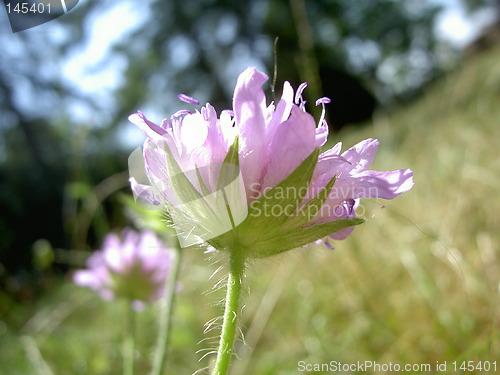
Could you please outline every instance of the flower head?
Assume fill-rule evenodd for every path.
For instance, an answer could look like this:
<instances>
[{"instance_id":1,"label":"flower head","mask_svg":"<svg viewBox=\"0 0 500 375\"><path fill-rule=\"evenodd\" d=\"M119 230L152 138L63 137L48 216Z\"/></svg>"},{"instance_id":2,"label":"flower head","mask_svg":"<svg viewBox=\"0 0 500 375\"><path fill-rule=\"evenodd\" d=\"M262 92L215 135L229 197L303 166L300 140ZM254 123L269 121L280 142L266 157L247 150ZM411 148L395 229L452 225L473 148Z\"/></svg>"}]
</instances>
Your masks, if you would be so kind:
<instances>
[{"instance_id":1,"label":"flower head","mask_svg":"<svg viewBox=\"0 0 500 375\"><path fill-rule=\"evenodd\" d=\"M137 308L141 308L144 304L158 299L163 295L165 281L169 273L172 257L172 253L158 238L153 232L145 231L138 233L130 229L125 229L122 233L122 239L112 233L105 237L102 249L93 253L86 262L87 269L74 272L74 281L77 285L88 287L96 291L104 300L111 300L115 298L124 298L128 300Z\"/></svg>"},{"instance_id":2,"label":"flower head","mask_svg":"<svg viewBox=\"0 0 500 375\"><path fill-rule=\"evenodd\" d=\"M207 240L216 249L230 249L235 245L240 249L252 249L248 256L268 256L326 238L344 239L352 230L353 226L361 223L355 212L361 198L378 198L391 199L410 189L413 184L411 171L407 169L387 172L365 170L372 161L378 146L378 141L373 139L364 140L341 154L341 143L320 154L320 149L327 141L328 127L324 117L324 105L331 101L327 98L319 98L315 105L323 105L323 113L318 124L306 110L302 94L307 84L301 84L295 94L290 84L285 81L281 101L267 105L262 85L269 77L253 68L248 68L238 78L233 98L233 109L217 115L210 103L195 112L180 111L159 125L152 123L140 112L130 116L130 121L143 130L147 137L142 154L146 176L143 169L134 167L138 164L131 158L131 184L135 195L152 204L165 204L172 216L184 246ZM184 95L180 99L195 104L194 100Z\"/></svg>"}]
</instances>

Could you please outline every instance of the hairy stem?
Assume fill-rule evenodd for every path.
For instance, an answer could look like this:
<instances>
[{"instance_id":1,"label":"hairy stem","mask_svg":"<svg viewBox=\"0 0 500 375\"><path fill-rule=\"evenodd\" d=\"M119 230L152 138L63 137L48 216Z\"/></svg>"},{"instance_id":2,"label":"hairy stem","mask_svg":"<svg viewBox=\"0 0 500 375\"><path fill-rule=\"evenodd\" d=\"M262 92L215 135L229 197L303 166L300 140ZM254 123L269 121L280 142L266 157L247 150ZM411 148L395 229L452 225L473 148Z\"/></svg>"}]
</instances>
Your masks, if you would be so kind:
<instances>
[{"instance_id":1,"label":"hairy stem","mask_svg":"<svg viewBox=\"0 0 500 375\"><path fill-rule=\"evenodd\" d=\"M171 329L170 330L175 301L175 292L181 261L182 250L177 243L175 255L170 276L167 281L167 284L165 288L165 295L162 300L160 308L159 331L154 353L151 375L161 375L166 359L169 338Z\"/></svg>"},{"instance_id":2,"label":"hairy stem","mask_svg":"<svg viewBox=\"0 0 500 375\"><path fill-rule=\"evenodd\" d=\"M123 371L124 375L133 375L134 371L134 362L135 340L135 312L130 305L130 301L126 301L126 323L125 336L123 346Z\"/></svg>"},{"instance_id":3,"label":"hairy stem","mask_svg":"<svg viewBox=\"0 0 500 375\"><path fill-rule=\"evenodd\" d=\"M226 375L228 371L230 362L232 356L235 337L236 336L237 320L239 309L239 302L241 291L243 274L245 267L245 262L244 258L238 256L233 253L230 259L230 266L227 284L224 315L218 351L215 365L213 375Z\"/></svg>"}]
</instances>

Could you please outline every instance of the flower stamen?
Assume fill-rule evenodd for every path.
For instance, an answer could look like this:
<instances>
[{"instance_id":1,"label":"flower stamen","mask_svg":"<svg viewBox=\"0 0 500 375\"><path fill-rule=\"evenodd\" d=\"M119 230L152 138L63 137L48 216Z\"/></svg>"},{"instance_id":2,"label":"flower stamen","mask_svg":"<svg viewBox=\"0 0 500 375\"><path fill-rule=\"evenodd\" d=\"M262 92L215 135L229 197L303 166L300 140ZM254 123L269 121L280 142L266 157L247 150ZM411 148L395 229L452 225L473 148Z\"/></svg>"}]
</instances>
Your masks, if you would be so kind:
<instances>
[{"instance_id":1,"label":"flower stamen","mask_svg":"<svg viewBox=\"0 0 500 375\"><path fill-rule=\"evenodd\" d=\"M301 110L305 111L305 107L306 101L303 99L302 94L304 90L307 86L307 82L302 82L297 89L295 96L295 104L297 104Z\"/></svg>"},{"instance_id":2,"label":"flower stamen","mask_svg":"<svg viewBox=\"0 0 500 375\"><path fill-rule=\"evenodd\" d=\"M190 104L195 105L199 105L200 103L199 101L187 95L183 94L179 94L178 96L177 94L178 99L179 99L184 102Z\"/></svg>"},{"instance_id":3,"label":"flower stamen","mask_svg":"<svg viewBox=\"0 0 500 375\"><path fill-rule=\"evenodd\" d=\"M322 113L319 121L318 126L321 126L322 124L327 125L323 123L326 121L325 120L325 112L326 114L325 104L328 104L332 101L327 97L323 97L318 99L317 98L315 105L317 106L321 104L322 106Z\"/></svg>"}]
</instances>

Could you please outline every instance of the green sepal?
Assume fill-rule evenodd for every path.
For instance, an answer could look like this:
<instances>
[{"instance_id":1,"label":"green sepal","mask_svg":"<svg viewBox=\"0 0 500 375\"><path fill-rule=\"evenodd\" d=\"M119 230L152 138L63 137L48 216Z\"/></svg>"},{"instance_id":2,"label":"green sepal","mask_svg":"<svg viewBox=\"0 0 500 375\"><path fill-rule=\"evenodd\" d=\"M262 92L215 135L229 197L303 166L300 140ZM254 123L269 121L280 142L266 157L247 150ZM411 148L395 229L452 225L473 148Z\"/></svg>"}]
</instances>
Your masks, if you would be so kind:
<instances>
[{"instance_id":1,"label":"green sepal","mask_svg":"<svg viewBox=\"0 0 500 375\"><path fill-rule=\"evenodd\" d=\"M174 223L181 227L187 224L189 228L189 221L197 222L201 224L216 215L200 193L187 177L181 169L170 150L166 146L166 160L169 176L164 177L168 177L176 194L184 208L189 208L189 210L182 210L174 206L168 206L169 212ZM202 179L197 168L197 175L202 182Z\"/></svg>"},{"instance_id":2,"label":"green sepal","mask_svg":"<svg viewBox=\"0 0 500 375\"><path fill-rule=\"evenodd\" d=\"M221 190L230 183L234 179L231 172L232 172L239 167L239 156L238 152L239 144L239 138L236 136L227 153L222 164L217 183L217 190Z\"/></svg>"},{"instance_id":3,"label":"green sepal","mask_svg":"<svg viewBox=\"0 0 500 375\"><path fill-rule=\"evenodd\" d=\"M318 160L320 149L316 148L290 175L255 201L250 204L247 220L242 223L242 226L256 229L255 235L260 236L263 231L269 231L278 230L296 210L306 195L316 165ZM279 216L256 214L261 213L266 211L266 207L272 207L272 209L284 213ZM293 193L289 194L290 189Z\"/></svg>"},{"instance_id":4,"label":"green sepal","mask_svg":"<svg viewBox=\"0 0 500 375\"><path fill-rule=\"evenodd\" d=\"M200 172L198 166L196 166L196 173L199 185L200 185L201 192L203 196L209 195L211 193L207 186L206 185Z\"/></svg>"},{"instance_id":5,"label":"green sepal","mask_svg":"<svg viewBox=\"0 0 500 375\"><path fill-rule=\"evenodd\" d=\"M365 219L359 218L349 219L329 222L305 228L299 228L285 232L271 232L264 230L260 231L259 235L252 235L252 232L243 231L241 226L236 227L234 231L228 232L207 241L210 245L219 250L240 251L244 253L243 255L249 258L262 258L274 255L290 250L304 246L326 237L347 227L359 225L365 222ZM266 234L271 234L271 236L266 236Z\"/></svg>"},{"instance_id":6,"label":"green sepal","mask_svg":"<svg viewBox=\"0 0 500 375\"><path fill-rule=\"evenodd\" d=\"M169 179L176 194L180 199L182 203L193 201L198 199L202 197L199 191L194 187L190 181L185 175L179 166L172 153L168 147L165 148L166 156L166 160L168 171L168 176L164 177Z\"/></svg>"},{"instance_id":7,"label":"green sepal","mask_svg":"<svg viewBox=\"0 0 500 375\"><path fill-rule=\"evenodd\" d=\"M217 182L217 188L218 194L222 194L227 212L230 219L233 230L234 230L235 226L233 215L227 196L226 197L225 187L229 185L233 180L237 179L240 172L239 167L239 140L238 136L236 136L227 153L221 166Z\"/></svg>"},{"instance_id":8,"label":"green sepal","mask_svg":"<svg viewBox=\"0 0 500 375\"><path fill-rule=\"evenodd\" d=\"M336 176L334 176L322 190L313 198L309 201L295 213L293 214L285 224L287 228L295 228L300 227L311 221L318 213L321 208L324 204L328 197L334 185L336 180Z\"/></svg>"},{"instance_id":9,"label":"green sepal","mask_svg":"<svg viewBox=\"0 0 500 375\"><path fill-rule=\"evenodd\" d=\"M277 236L256 241L252 246L255 252L252 251L251 256L258 257L266 257L307 245L348 227L358 225L364 223L366 219L358 218L354 218L352 219L340 220L316 225L311 227L296 229L287 233L277 235Z\"/></svg>"}]
</instances>

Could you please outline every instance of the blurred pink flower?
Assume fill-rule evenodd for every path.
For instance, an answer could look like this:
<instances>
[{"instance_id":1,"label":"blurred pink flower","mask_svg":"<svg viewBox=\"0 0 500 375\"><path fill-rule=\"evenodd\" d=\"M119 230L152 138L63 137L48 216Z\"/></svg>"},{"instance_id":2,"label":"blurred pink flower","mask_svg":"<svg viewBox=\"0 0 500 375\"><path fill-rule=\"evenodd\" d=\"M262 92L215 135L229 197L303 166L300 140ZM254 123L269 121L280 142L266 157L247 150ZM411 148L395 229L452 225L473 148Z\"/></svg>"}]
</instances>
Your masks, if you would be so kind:
<instances>
[{"instance_id":1,"label":"blurred pink flower","mask_svg":"<svg viewBox=\"0 0 500 375\"><path fill-rule=\"evenodd\" d=\"M323 112L318 124L306 110L302 94L307 84L300 85L296 94L288 82L284 83L281 101L267 105L262 85L269 77L253 68L248 68L238 78L233 98L233 111L222 111L219 118L210 103L195 112L181 111L157 125L150 121L140 112L129 116L130 121L143 130L147 137L143 150L146 178L131 168L131 185L135 196L155 205L166 204L169 208L182 206L182 212L188 212L198 196L205 196L220 190L223 165L233 163L238 169L241 179L230 177L230 181L240 181L242 194L238 195L238 189L229 190L231 200L224 199L225 205L198 204L191 214L185 214L180 221L191 221L193 230L181 228L190 234L197 227L205 227L200 236L202 241L220 236L235 229L244 247L267 248L258 256L266 256L292 248L295 240L298 247L329 236L335 239L344 239L361 220L350 220L356 217L356 209L361 198L376 198L391 199L409 190L413 186L412 171L408 169L384 172L366 170L374 158L378 145L378 140L366 139L342 153L340 143L319 155L319 149L327 142L328 126L324 118L324 105L331 101L327 98L319 98L315 105L323 105ZM198 102L184 94L179 99L194 105ZM268 212L275 220L266 220L264 209L268 204L272 206ZM226 239L209 241L213 245L223 247ZM278 190L287 188L288 197L277 196ZM229 211L229 220L224 220L219 217L225 211ZM328 197L321 198L321 190L328 192ZM272 246L280 247L273 251Z\"/></svg>"},{"instance_id":2,"label":"blurred pink flower","mask_svg":"<svg viewBox=\"0 0 500 375\"><path fill-rule=\"evenodd\" d=\"M76 271L73 277L74 282L80 286L87 287L95 291L105 300L111 300L117 298L123 298L129 300L136 309L142 308L144 303L154 301L162 297L164 290L165 281L168 276L172 260L172 251L164 245L154 233L149 231L136 232L128 228L123 230L121 240L115 233L110 233L105 237L102 249L93 253L86 262L87 269Z\"/></svg>"}]
</instances>

